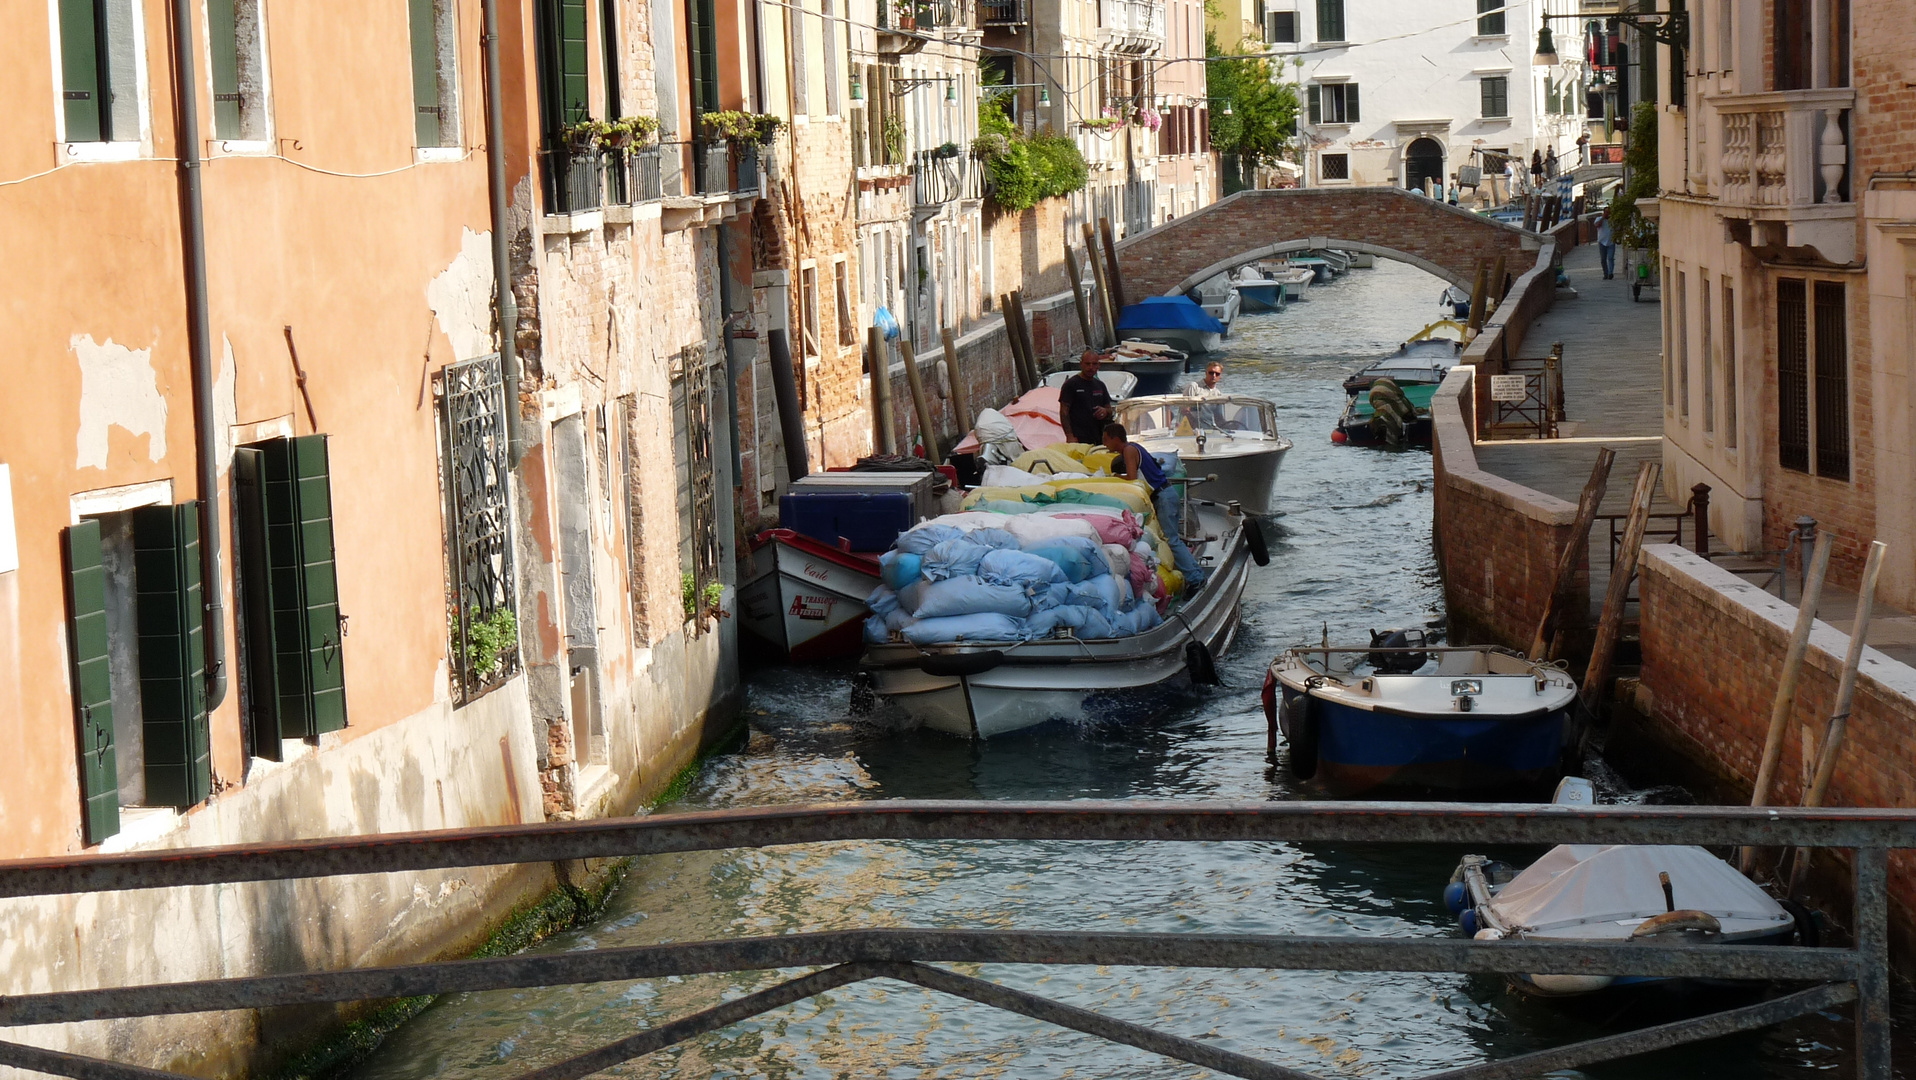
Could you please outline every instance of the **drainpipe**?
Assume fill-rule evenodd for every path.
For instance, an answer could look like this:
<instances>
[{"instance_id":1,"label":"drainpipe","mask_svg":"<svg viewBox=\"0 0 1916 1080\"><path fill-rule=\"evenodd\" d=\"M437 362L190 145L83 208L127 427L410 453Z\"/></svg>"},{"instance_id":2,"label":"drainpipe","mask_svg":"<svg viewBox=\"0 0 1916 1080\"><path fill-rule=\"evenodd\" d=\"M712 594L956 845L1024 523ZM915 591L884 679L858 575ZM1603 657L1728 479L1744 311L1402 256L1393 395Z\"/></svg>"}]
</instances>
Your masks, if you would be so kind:
<instances>
[{"instance_id":1,"label":"drainpipe","mask_svg":"<svg viewBox=\"0 0 1916 1080\"><path fill-rule=\"evenodd\" d=\"M516 349L517 309L512 287L507 235L507 198L504 127L499 46L497 0L482 0L483 25L482 40L486 78L486 138L492 259L495 279L495 306L504 393L504 429L506 434L509 466L517 467L525 452L518 399L521 375Z\"/></svg>"},{"instance_id":2,"label":"drainpipe","mask_svg":"<svg viewBox=\"0 0 1916 1080\"><path fill-rule=\"evenodd\" d=\"M181 216L196 444L199 539L203 604L202 621L205 661L205 708L209 713L223 704L227 689L224 607L220 563L220 488L217 423L210 342L199 131L190 0L174 0L171 4Z\"/></svg>"}]
</instances>

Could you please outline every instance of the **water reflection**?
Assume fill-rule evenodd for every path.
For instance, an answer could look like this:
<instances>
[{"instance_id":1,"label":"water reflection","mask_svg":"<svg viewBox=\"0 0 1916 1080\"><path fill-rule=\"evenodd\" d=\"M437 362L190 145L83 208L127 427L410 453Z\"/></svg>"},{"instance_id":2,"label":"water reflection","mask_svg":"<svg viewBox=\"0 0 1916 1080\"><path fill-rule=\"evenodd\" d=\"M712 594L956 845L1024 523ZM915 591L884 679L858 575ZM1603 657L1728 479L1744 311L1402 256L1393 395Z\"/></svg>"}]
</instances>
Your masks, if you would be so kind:
<instances>
[{"instance_id":1,"label":"water reflection","mask_svg":"<svg viewBox=\"0 0 1916 1080\"><path fill-rule=\"evenodd\" d=\"M710 762L684 800L688 808L867 799L1296 799L1317 793L1263 762L1265 723L1257 697L1266 663L1282 646L1391 626L1420 626L1440 614L1441 591L1430 547L1430 456L1333 446L1328 437L1343 402L1341 378L1436 318L1437 279L1385 262L1323 288L1283 313L1243 318L1227 345L1227 387L1274 400L1281 431L1297 444L1285 462L1270 565L1252 575L1237 645L1219 664L1224 687L1203 689L1149 722L1095 730L1058 723L978 745L930 733L880 731L847 715L848 671L782 668L753 674L748 704L753 733L745 751ZM1437 895L1461 852L1377 845L846 842L798 848L676 855L641 860L598 924L544 944L546 951L852 927L913 926L1444 936L1454 931ZM1451 975L960 966L960 970L1326 1076L1409 1077L1595 1035L1597 1022L1513 996L1498 980ZM618 1076L1192 1077L1201 1070L909 986L869 983L843 988L613 1071ZM363 1078L502 1077L555 1061L795 974L751 973L450 997L397 1033L357 1075ZM1813 1019L1759 1035L1586 1071L1592 1077L1778 1076L1833 1064L1846 1029L1836 1019Z\"/></svg>"}]
</instances>

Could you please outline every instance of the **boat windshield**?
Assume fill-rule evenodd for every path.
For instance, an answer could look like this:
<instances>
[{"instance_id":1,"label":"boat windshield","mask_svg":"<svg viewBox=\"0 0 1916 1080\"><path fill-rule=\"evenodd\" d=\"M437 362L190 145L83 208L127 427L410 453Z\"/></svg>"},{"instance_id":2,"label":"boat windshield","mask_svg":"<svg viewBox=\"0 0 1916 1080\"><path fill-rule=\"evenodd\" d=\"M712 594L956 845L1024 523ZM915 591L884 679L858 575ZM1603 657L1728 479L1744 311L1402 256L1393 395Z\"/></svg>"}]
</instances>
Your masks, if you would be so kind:
<instances>
[{"instance_id":1,"label":"boat windshield","mask_svg":"<svg viewBox=\"0 0 1916 1080\"><path fill-rule=\"evenodd\" d=\"M1273 408L1270 403L1255 399L1189 396L1173 398L1157 398L1119 407L1119 420L1133 436L1146 435L1190 436L1199 431L1220 432L1235 435L1272 435L1276 433Z\"/></svg>"}]
</instances>

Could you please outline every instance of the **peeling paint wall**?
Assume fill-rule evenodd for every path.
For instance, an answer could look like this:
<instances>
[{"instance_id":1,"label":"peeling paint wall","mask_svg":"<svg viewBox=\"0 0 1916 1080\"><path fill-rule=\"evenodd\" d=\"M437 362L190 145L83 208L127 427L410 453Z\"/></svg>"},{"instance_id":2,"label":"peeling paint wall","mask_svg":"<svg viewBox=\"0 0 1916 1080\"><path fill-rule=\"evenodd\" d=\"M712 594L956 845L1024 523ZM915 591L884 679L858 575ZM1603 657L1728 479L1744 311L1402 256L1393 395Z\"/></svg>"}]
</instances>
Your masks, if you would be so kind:
<instances>
[{"instance_id":1,"label":"peeling paint wall","mask_svg":"<svg viewBox=\"0 0 1916 1080\"><path fill-rule=\"evenodd\" d=\"M167 402L160 392L157 374L152 365L152 348L132 349L109 338L99 343L90 335L75 335L71 340L71 351L81 375L75 469L107 468L111 428L118 427L135 436L147 436L146 458L150 461L160 461L167 455Z\"/></svg>"}]
</instances>

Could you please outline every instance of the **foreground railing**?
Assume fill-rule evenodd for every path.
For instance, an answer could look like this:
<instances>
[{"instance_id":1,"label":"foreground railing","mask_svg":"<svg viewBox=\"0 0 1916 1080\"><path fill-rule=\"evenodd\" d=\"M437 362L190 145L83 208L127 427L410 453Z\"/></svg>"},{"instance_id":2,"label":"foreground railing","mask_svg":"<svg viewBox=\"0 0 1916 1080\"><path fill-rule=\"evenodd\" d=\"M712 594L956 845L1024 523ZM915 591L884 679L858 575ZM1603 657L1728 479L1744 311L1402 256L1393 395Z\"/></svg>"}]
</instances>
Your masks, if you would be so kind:
<instances>
[{"instance_id":1,"label":"foreground railing","mask_svg":"<svg viewBox=\"0 0 1916 1080\"><path fill-rule=\"evenodd\" d=\"M931 965L950 963L1495 973L1549 972L1786 981L1818 984L1754 1005L1435 1074L1430 1080L1487 1080L1531 1076L1705 1040L1856 1002L1856 1077L1890 1080L1887 851L1916 846L1916 810L1664 807L1567 807L1433 803L983 803L877 802L719 812L20 861L0 864L0 897L40 896L859 840L1413 843L1459 845L1598 843L1832 847L1854 849L1854 947L1680 946L1255 934L1122 933L1036 930L877 929L793 934L335 971L0 996L0 1026L44 1024L786 968L823 968L524 1074L540 1078L580 1077L841 986L879 977L911 983L1232 1075L1260 1080L1313 1080L1316 1075ZM163 1078L175 1075L0 1040L0 1064L78 1078Z\"/></svg>"}]
</instances>

